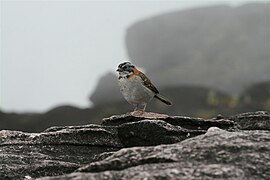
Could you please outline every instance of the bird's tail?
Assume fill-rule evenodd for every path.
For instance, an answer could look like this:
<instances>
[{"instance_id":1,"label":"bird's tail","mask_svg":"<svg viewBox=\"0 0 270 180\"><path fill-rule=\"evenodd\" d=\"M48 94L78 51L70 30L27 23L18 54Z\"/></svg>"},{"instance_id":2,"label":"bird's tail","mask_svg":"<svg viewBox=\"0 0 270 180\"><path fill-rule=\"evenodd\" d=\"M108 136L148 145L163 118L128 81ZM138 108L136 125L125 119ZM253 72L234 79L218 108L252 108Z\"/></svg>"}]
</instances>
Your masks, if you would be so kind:
<instances>
[{"instance_id":1,"label":"bird's tail","mask_svg":"<svg viewBox=\"0 0 270 180\"><path fill-rule=\"evenodd\" d=\"M155 94L157 95L153 96L162 102L168 105L172 105L172 102L170 100L163 96L159 94Z\"/></svg>"}]
</instances>

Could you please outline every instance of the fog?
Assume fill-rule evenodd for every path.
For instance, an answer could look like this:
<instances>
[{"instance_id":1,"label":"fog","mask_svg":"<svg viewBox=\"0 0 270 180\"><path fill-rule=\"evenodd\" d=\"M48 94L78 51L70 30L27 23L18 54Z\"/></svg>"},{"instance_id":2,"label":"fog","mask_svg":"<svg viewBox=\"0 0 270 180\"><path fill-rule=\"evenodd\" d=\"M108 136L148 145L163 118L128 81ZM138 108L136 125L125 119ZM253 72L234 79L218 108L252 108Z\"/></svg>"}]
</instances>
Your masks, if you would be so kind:
<instances>
[{"instance_id":1,"label":"fog","mask_svg":"<svg viewBox=\"0 0 270 180\"><path fill-rule=\"evenodd\" d=\"M244 0L214 0L196 1L189 1L59 1L55 2L51 1L1 1L1 53L0 60L1 64L0 109L6 111L26 112L35 111L43 112L53 107L64 104L74 105L80 107L86 107L91 105L88 98L96 87L98 78L106 72L115 70L118 64L129 59L126 52L125 41L125 37L127 28L137 21L157 15L168 12L196 7L218 4L225 4L236 6L248 2Z\"/></svg>"}]
</instances>

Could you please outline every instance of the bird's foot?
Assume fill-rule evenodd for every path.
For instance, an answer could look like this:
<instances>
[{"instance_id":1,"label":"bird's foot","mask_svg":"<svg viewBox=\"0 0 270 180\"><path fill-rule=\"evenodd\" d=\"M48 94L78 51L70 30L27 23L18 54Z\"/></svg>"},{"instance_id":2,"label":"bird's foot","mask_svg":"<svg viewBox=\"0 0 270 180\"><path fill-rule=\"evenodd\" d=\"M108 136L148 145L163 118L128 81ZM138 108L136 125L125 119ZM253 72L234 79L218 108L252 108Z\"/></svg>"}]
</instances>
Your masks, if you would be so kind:
<instances>
[{"instance_id":1,"label":"bird's foot","mask_svg":"<svg viewBox=\"0 0 270 180\"><path fill-rule=\"evenodd\" d=\"M143 116L145 112L141 110L136 110L130 113L132 116L138 117L142 117Z\"/></svg>"},{"instance_id":2,"label":"bird's foot","mask_svg":"<svg viewBox=\"0 0 270 180\"><path fill-rule=\"evenodd\" d=\"M145 117L149 119L164 119L168 117L169 117L169 116L165 114L161 114L152 112L144 112L144 117Z\"/></svg>"},{"instance_id":3,"label":"bird's foot","mask_svg":"<svg viewBox=\"0 0 270 180\"><path fill-rule=\"evenodd\" d=\"M135 111L134 111L130 113L132 116L139 117L143 117L149 119L164 119L170 116L167 116L169 115L156 113L150 112L146 112L138 110L137 110Z\"/></svg>"}]
</instances>

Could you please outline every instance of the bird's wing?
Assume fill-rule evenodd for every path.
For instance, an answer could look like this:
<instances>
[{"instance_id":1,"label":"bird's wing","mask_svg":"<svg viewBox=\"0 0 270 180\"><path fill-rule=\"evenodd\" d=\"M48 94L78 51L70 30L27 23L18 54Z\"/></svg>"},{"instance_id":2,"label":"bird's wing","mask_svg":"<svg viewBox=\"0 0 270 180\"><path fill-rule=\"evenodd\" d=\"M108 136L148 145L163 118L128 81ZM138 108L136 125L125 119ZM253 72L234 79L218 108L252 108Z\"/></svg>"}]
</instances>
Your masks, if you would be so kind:
<instances>
[{"instance_id":1,"label":"bird's wing","mask_svg":"<svg viewBox=\"0 0 270 180\"><path fill-rule=\"evenodd\" d=\"M145 75L141 72L139 72L138 75L139 76L141 77L143 85L145 86L152 91L157 94L160 92L157 90L157 89Z\"/></svg>"}]
</instances>

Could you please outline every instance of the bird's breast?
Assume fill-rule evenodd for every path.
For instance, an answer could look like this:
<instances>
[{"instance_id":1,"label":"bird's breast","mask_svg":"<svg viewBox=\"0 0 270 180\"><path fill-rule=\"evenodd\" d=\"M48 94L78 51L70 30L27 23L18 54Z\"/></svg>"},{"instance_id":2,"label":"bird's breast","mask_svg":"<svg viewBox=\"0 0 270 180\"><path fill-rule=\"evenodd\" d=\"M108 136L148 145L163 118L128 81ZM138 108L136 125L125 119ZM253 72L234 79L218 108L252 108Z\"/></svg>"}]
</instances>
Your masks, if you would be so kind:
<instances>
[{"instance_id":1,"label":"bird's breast","mask_svg":"<svg viewBox=\"0 0 270 180\"><path fill-rule=\"evenodd\" d=\"M154 94L151 90L144 86L143 86L141 78L137 76L133 76L130 78L120 78L119 81L120 90L124 97L129 103L134 104L132 103L148 102L153 98Z\"/></svg>"}]
</instances>

